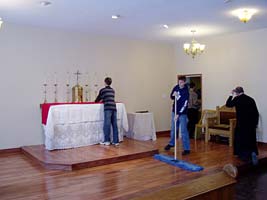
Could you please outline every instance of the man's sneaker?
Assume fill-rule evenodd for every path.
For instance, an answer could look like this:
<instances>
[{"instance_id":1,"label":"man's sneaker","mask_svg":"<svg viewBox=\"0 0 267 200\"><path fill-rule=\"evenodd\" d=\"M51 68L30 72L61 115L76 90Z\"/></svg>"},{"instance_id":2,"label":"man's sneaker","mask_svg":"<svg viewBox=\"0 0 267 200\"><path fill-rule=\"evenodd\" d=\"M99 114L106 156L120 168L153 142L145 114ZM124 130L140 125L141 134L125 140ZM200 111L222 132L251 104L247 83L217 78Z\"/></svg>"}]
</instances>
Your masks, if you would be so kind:
<instances>
[{"instance_id":1,"label":"man's sneaker","mask_svg":"<svg viewBox=\"0 0 267 200\"><path fill-rule=\"evenodd\" d=\"M230 164L226 164L223 168L223 172L224 171L230 176L234 178L236 178L238 173L238 171L236 167L234 165Z\"/></svg>"},{"instance_id":2,"label":"man's sneaker","mask_svg":"<svg viewBox=\"0 0 267 200\"><path fill-rule=\"evenodd\" d=\"M104 145L109 146L110 144L110 142L100 142L101 145Z\"/></svg>"},{"instance_id":3,"label":"man's sneaker","mask_svg":"<svg viewBox=\"0 0 267 200\"><path fill-rule=\"evenodd\" d=\"M182 155L186 155L190 154L190 150L184 150L182 153Z\"/></svg>"},{"instance_id":4,"label":"man's sneaker","mask_svg":"<svg viewBox=\"0 0 267 200\"><path fill-rule=\"evenodd\" d=\"M121 144L118 143L114 143L114 146L117 147Z\"/></svg>"},{"instance_id":5,"label":"man's sneaker","mask_svg":"<svg viewBox=\"0 0 267 200\"><path fill-rule=\"evenodd\" d=\"M174 148L174 146L167 144L169 145L166 145L164 149L167 151L169 151L173 146Z\"/></svg>"},{"instance_id":6,"label":"man's sneaker","mask_svg":"<svg viewBox=\"0 0 267 200\"><path fill-rule=\"evenodd\" d=\"M255 165L259 164L258 163L258 159L257 156L255 152L252 152L251 155L252 164Z\"/></svg>"}]
</instances>

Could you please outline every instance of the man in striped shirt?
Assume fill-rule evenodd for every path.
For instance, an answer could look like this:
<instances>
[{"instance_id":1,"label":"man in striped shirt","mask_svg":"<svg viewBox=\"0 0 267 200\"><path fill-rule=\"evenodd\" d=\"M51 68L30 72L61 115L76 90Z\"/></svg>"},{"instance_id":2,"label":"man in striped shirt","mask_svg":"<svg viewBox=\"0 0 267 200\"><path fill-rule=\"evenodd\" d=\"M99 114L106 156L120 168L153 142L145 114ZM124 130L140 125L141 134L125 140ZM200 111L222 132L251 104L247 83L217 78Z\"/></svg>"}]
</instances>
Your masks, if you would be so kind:
<instances>
[{"instance_id":1,"label":"man in striped shirt","mask_svg":"<svg viewBox=\"0 0 267 200\"><path fill-rule=\"evenodd\" d=\"M113 143L115 146L119 146L118 132L117 121L117 112L115 100L115 93L114 89L110 87L112 80L110 77L106 77L104 81L105 83L105 87L100 90L95 102L100 102L101 100L104 104L104 128L103 126L104 134L104 142L99 143L105 145L109 145L111 144L110 139L111 126L112 124L113 132Z\"/></svg>"}]
</instances>

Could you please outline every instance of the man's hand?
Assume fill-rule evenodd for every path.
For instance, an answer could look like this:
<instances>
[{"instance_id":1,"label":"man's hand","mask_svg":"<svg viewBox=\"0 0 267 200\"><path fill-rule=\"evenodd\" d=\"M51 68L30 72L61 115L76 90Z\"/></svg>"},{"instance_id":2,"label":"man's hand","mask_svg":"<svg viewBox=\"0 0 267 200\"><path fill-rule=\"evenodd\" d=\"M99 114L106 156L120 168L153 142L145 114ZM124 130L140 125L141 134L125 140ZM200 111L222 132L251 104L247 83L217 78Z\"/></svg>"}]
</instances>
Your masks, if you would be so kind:
<instances>
[{"instance_id":1,"label":"man's hand","mask_svg":"<svg viewBox=\"0 0 267 200\"><path fill-rule=\"evenodd\" d=\"M174 121L177 121L179 117L179 115L177 115L174 117Z\"/></svg>"},{"instance_id":2,"label":"man's hand","mask_svg":"<svg viewBox=\"0 0 267 200\"><path fill-rule=\"evenodd\" d=\"M231 91L231 93L233 97L233 98L237 96L237 95L234 89Z\"/></svg>"},{"instance_id":3,"label":"man's hand","mask_svg":"<svg viewBox=\"0 0 267 200\"><path fill-rule=\"evenodd\" d=\"M174 91L172 95L172 96L176 97L177 101L180 97L180 93L176 91Z\"/></svg>"}]
</instances>

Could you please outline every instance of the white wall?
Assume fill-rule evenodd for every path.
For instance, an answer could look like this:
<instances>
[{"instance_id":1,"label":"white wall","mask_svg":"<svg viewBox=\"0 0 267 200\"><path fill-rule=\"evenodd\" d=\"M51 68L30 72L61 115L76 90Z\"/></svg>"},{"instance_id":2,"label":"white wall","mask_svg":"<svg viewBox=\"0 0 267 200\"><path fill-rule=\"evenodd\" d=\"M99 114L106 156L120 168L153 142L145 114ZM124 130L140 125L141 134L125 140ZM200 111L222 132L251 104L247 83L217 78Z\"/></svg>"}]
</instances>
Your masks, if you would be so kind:
<instances>
[{"instance_id":1,"label":"white wall","mask_svg":"<svg viewBox=\"0 0 267 200\"><path fill-rule=\"evenodd\" d=\"M66 71L74 72L78 69L84 73L89 71L91 84L93 84L94 74L97 73L98 84L103 85L103 81L105 74L110 76L114 79L113 86L117 92L116 100L124 102L128 111L147 110L154 112L155 121L157 130L168 130L170 122L170 109L171 103L168 96L175 80L174 50L173 46L161 43L156 43L99 36L88 36L88 34L64 32L6 24L5 23L0 32L1 77L0 80L1 102L0 106L1 110L0 115L1 124L0 129L0 149L12 148L27 145L39 144L43 143L44 138L41 127L41 120L39 104L43 101L43 89L42 85L47 74L48 76L48 98L49 102L53 102L53 73L57 72L59 87L59 102L65 101L66 97L65 93ZM72 79L72 85L76 82L73 74ZM82 85L86 81L83 76Z\"/></svg>"},{"instance_id":2,"label":"white wall","mask_svg":"<svg viewBox=\"0 0 267 200\"><path fill-rule=\"evenodd\" d=\"M183 52L182 43L176 46L176 67L177 73L187 74L201 73L203 76L203 108L207 108L214 109L218 105L223 105L231 91L235 86L239 85L243 86L246 93L254 98L257 104L261 117L261 121L258 130L258 140L260 141L267 142L267 94L266 90L267 80L266 76L267 72L267 66L266 64L267 58L266 54L267 50L267 29L260 30L229 35L225 36L202 39L198 42L206 44L206 51L200 56L195 58L194 60Z\"/></svg>"}]
</instances>

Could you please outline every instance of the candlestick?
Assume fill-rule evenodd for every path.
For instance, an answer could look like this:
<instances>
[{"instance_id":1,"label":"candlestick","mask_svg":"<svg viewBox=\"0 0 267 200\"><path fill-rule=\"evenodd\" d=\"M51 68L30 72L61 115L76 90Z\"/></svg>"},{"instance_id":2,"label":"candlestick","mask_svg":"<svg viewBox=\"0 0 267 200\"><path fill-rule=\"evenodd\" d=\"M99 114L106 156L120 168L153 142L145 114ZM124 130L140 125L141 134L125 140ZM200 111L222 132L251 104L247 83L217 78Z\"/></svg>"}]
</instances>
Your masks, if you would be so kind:
<instances>
[{"instance_id":1,"label":"candlestick","mask_svg":"<svg viewBox=\"0 0 267 200\"><path fill-rule=\"evenodd\" d=\"M90 91L89 84L85 84L85 101L88 102L91 100Z\"/></svg>"},{"instance_id":2,"label":"candlestick","mask_svg":"<svg viewBox=\"0 0 267 200\"><path fill-rule=\"evenodd\" d=\"M98 84L96 82L94 85L95 89L94 90L95 94L95 98L97 98L98 92Z\"/></svg>"},{"instance_id":3,"label":"candlestick","mask_svg":"<svg viewBox=\"0 0 267 200\"><path fill-rule=\"evenodd\" d=\"M94 90L95 100L97 98L98 90L98 85L97 74L95 71L94 76Z\"/></svg>"},{"instance_id":4,"label":"candlestick","mask_svg":"<svg viewBox=\"0 0 267 200\"><path fill-rule=\"evenodd\" d=\"M43 85L44 87L44 103L47 103L47 98L46 93L47 95L47 88L46 90L47 85L46 81Z\"/></svg>"},{"instance_id":5,"label":"candlestick","mask_svg":"<svg viewBox=\"0 0 267 200\"><path fill-rule=\"evenodd\" d=\"M70 95L70 87L69 89L70 84L67 83L66 86L67 87L66 92L66 102L70 102L69 93Z\"/></svg>"},{"instance_id":6,"label":"candlestick","mask_svg":"<svg viewBox=\"0 0 267 200\"><path fill-rule=\"evenodd\" d=\"M54 91L54 96L55 94L54 102L57 103L58 102L57 97L57 85L58 85L55 81L54 88L55 86Z\"/></svg>"}]
</instances>

